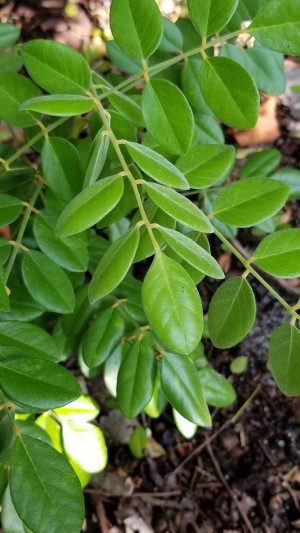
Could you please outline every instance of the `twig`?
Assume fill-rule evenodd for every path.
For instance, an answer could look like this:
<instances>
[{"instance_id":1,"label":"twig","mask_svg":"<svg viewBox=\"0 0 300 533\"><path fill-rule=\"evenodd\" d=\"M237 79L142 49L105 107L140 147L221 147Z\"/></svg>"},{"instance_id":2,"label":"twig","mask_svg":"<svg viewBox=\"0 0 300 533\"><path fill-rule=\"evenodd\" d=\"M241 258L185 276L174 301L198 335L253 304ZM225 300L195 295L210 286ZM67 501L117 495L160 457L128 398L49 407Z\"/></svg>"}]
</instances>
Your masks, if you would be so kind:
<instances>
[{"instance_id":1,"label":"twig","mask_svg":"<svg viewBox=\"0 0 300 533\"><path fill-rule=\"evenodd\" d=\"M210 444L207 438L207 450L209 454L214 465L216 471L225 488L235 504L245 524L247 529L251 533L255 533L255 532L248 518L236 496L233 491L232 491L223 474L220 466L214 454Z\"/></svg>"},{"instance_id":2,"label":"twig","mask_svg":"<svg viewBox=\"0 0 300 533\"><path fill-rule=\"evenodd\" d=\"M104 506L102 500L98 497L94 495L92 495L93 503L94 501L96 513L101 533L109 533L109 529L108 522Z\"/></svg>"}]
</instances>

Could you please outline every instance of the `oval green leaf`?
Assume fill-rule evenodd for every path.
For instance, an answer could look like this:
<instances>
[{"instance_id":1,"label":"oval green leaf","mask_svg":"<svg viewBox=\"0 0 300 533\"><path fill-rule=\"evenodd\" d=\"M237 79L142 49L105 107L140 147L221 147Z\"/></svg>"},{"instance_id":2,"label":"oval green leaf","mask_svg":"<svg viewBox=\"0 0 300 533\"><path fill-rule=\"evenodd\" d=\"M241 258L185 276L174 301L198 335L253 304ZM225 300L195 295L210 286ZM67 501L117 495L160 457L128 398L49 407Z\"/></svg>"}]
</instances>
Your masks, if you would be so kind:
<instances>
[{"instance_id":1,"label":"oval green leaf","mask_svg":"<svg viewBox=\"0 0 300 533\"><path fill-rule=\"evenodd\" d=\"M164 352L161 367L161 383L163 391L166 397L175 409L186 419L195 424L206 427L211 427L211 418L203 393L199 376L192 360L179 354Z\"/></svg>"},{"instance_id":2,"label":"oval green leaf","mask_svg":"<svg viewBox=\"0 0 300 533\"><path fill-rule=\"evenodd\" d=\"M135 226L123 235L113 243L104 255L95 271L89 287L89 299L91 303L93 303L107 295L119 285L126 275L134 259L139 241L139 227Z\"/></svg>"},{"instance_id":3,"label":"oval green leaf","mask_svg":"<svg viewBox=\"0 0 300 533\"><path fill-rule=\"evenodd\" d=\"M24 101L34 97L39 97L41 94L41 90L29 79L22 75L14 73L6 73L1 74L0 83L0 118L6 122L15 126L26 127L32 126L36 124L36 120L39 119L40 115L36 115L36 119L33 113L20 110L20 106Z\"/></svg>"},{"instance_id":4,"label":"oval green leaf","mask_svg":"<svg viewBox=\"0 0 300 533\"><path fill-rule=\"evenodd\" d=\"M132 58L142 60L147 58L155 51L159 44L163 33L163 20L159 9L155 0L121 0L112 0L110 12L110 24L112 33L116 42L122 50ZM126 26L126 31L124 31L124 22Z\"/></svg>"},{"instance_id":5,"label":"oval green leaf","mask_svg":"<svg viewBox=\"0 0 300 533\"><path fill-rule=\"evenodd\" d=\"M67 457L71 462L80 466L85 472L94 473L102 471L106 466L108 457L105 440L102 432L97 426L81 421L73 421L63 421L62 426L62 442L64 451Z\"/></svg>"},{"instance_id":6,"label":"oval green leaf","mask_svg":"<svg viewBox=\"0 0 300 533\"><path fill-rule=\"evenodd\" d=\"M179 170L163 156L151 149L143 145L136 143L126 142L127 149L130 155L143 172L161 184L172 187L185 190L189 189L189 184L182 172Z\"/></svg>"},{"instance_id":7,"label":"oval green leaf","mask_svg":"<svg viewBox=\"0 0 300 533\"><path fill-rule=\"evenodd\" d=\"M225 124L234 128L245 129L254 127L258 118L260 100L257 88L253 80L246 70L234 60L224 57L208 58L203 62L200 73L200 86L204 97L207 103L217 117Z\"/></svg>"},{"instance_id":8,"label":"oval green leaf","mask_svg":"<svg viewBox=\"0 0 300 533\"><path fill-rule=\"evenodd\" d=\"M9 321L0 321L0 346L9 346L21 351L30 356L38 357L56 362L60 360L61 355L58 347L53 337L44 330L36 325L24 322L9 320Z\"/></svg>"},{"instance_id":9,"label":"oval green leaf","mask_svg":"<svg viewBox=\"0 0 300 533\"><path fill-rule=\"evenodd\" d=\"M73 287L68 277L60 267L49 258L40 252L36 251L29 251L24 254L22 266L23 279L28 290L35 300L48 310L58 313L71 313L75 305L75 299Z\"/></svg>"},{"instance_id":10,"label":"oval green leaf","mask_svg":"<svg viewBox=\"0 0 300 533\"><path fill-rule=\"evenodd\" d=\"M44 96L28 99L20 107L21 110L33 111L53 116L65 116L65 117L85 114L93 109L93 102L89 97L71 95L57 94L59 95Z\"/></svg>"},{"instance_id":11,"label":"oval green leaf","mask_svg":"<svg viewBox=\"0 0 300 533\"><path fill-rule=\"evenodd\" d=\"M256 312L256 306L254 294L247 280L242 277L234 277L225 281L215 292L210 304L208 314L208 326L210 339L217 348L229 348L239 343L249 332L254 324Z\"/></svg>"},{"instance_id":12,"label":"oval green leaf","mask_svg":"<svg viewBox=\"0 0 300 533\"><path fill-rule=\"evenodd\" d=\"M194 350L200 341L202 333L203 321L202 309L200 297L196 288L192 280L180 264L159 251L156 256L147 273L143 284L142 293L143 304L146 316L150 324L161 341L170 348L180 353L188 354Z\"/></svg>"},{"instance_id":13,"label":"oval green leaf","mask_svg":"<svg viewBox=\"0 0 300 533\"><path fill-rule=\"evenodd\" d=\"M161 233L167 243L174 251L177 254L192 266L204 274L217 279L224 279L224 274L221 268L215 259L206 251L189 237L174 230L161 227L158 227L159 232Z\"/></svg>"},{"instance_id":14,"label":"oval green leaf","mask_svg":"<svg viewBox=\"0 0 300 533\"><path fill-rule=\"evenodd\" d=\"M118 203L122 196L124 186L122 177L117 175L105 179L85 189L74 198L66 207L59 218L57 224L57 231L60 236L64 237L78 233L94 225L98 222L114 208Z\"/></svg>"},{"instance_id":15,"label":"oval green leaf","mask_svg":"<svg viewBox=\"0 0 300 533\"><path fill-rule=\"evenodd\" d=\"M229 21L237 8L239 0L226 0L226 3L222 0L187 0L187 3L190 16L194 26L200 35L208 37L220 31Z\"/></svg>"},{"instance_id":16,"label":"oval green leaf","mask_svg":"<svg viewBox=\"0 0 300 533\"><path fill-rule=\"evenodd\" d=\"M169 81L160 79L155 79L150 81L143 91L142 104L142 110L145 121L146 127L152 136L162 147L166 148L169 152L180 155L186 154L191 146L194 129L194 121L191 109L182 91Z\"/></svg>"},{"instance_id":17,"label":"oval green leaf","mask_svg":"<svg viewBox=\"0 0 300 533\"><path fill-rule=\"evenodd\" d=\"M299 356L300 350L300 332L296 327L290 324L281 324L273 333L270 340L268 366L277 385L282 392L288 396L296 396L300 395L300 360Z\"/></svg>"},{"instance_id":18,"label":"oval green leaf","mask_svg":"<svg viewBox=\"0 0 300 533\"><path fill-rule=\"evenodd\" d=\"M144 339L135 341L133 345L128 350L123 358L118 374L117 383L117 398L121 411L126 418L133 418L137 416L149 402L152 398L156 377L156 362L154 350L148 342Z\"/></svg>"},{"instance_id":19,"label":"oval green leaf","mask_svg":"<svg viewBox=\"0 0 300 533\"><path fill-rule=\"evenodd\" d=\"M299 0L271 0L263 5L253 20L251 25L247 28L247 32L254 36L259 42L268 48L286 54L300 55L300 5Z\"/></svg>"},{"instance_id":20,"label":"oval green leaf","mask_svg":"<svg viewBox=\"0 0 300 533\"><path fill-rule=\"evenodd\" d=\"M23 204L21 200L12 196L4 194L0 194L0 227L8 225L19 217L20 213L21 213Z\"/></svg>"},{"instance_id":21,"label":"oval green leaf","mask_svg":"<svg viewBox=\"0 0 300 533\"><path fill-rule=\"evenodd\" d=\"M12 501L18 514L24 523L34 532L47 533L80 533L84 516L84 502L80 483L73 469L65 457L50 446L39 440L30 437L23 434L16 442L13 450L9 481ZM32 512L33 508L38 509L38 513Z\"/></svg>"},{"instance_id":22,"label":"oval green leaf","mask_svg":"<svg viewBox=\"0 0 300 533\"><path fill-rule=\"evenodd\" d=\"M258 153L249 158L246 162L241 169L240 174L240 178L257 177L262 178L269 175L273 171L274 171L279 164L281 159L281 154L278 149L273 148L269 148Z\"/></svg>"},{"instance_id":23,"label":"oval green leaf","mask_svg":"<svg viewBox=\"0 0 300 533\"><path fill-rule=\"evenodd\" d=\"M154 203L169 215L177 220L198 231L211 233L213 230L211 224L205 215L189 200L183 196L169 188L156 184L145 183L145 188L149 196Z\"/></svg>"},{"instance_id":24,"label":"oval green leaf","mask_svg":"<svg viewBox=\"0 0 300 533\"><path fill-rule=\"evenodd\" d=\"M278 231L264 238L256 249L253 255L253 259L260 268L271 275L282 278L294 278L300 276L300 229L290 229Z\"/></svg>"},{"instance_id":25,"label":"oval green leaf","mask_svg":"<svg viewBox=\"0 0 300 533\"><path fill-rule=\"evenodd\" d=\"M240 227L249 227L259 223L273 215L284 205L289 195L289 187L283 183L272 179L254 178L247 178L249 179L236 182L228 186L217 198L213 206L213 213L215 217L223 223Z\"/></svg>"},{"instance_id":26,"label":"oval green leaf","mask_svg":"<svg viewBox=\"0 0 300 533\"><path fill-rule=\"evenodd\" d=\"M20 35L20 31L17 27L12 24L8 23L0 23L0 48L1 50L12 46L18 39Z\"/></svg>"},{"instance_id":27,"label":"oval green leaf","mask_svg":"<svg viewBox=\"0 0 300 533\"><path fill-rule=\"evenodd\" d=\"M91 74L89 66L87 62L81 54L75 50L63 44L48 40L37 39L26 43L22 49L22 55L24 59L25 66L30 76L42 89L51 94L68 94L83 95L89 90L91 81Z\"/></svg>"},{"instance_id":28,"label":"oval green leaf","mask_svg":"<svg viewBox=\"0 0 300 533\"><path fill-rule=\"evenodd\" d=\"M210 187L220 180L224 180L228 175L234 163L235 152L234 147L226 145L227 146L213 145L200 145L192 148L187 155L179 158L176 164L178 168L184 175L192 188L199 189Z\"/></svg>"},{"instance_id":29,"label":"oval green leaf","mask_svg":"<svg viewBox=\"0 0 300 533\"><path fill-rule=\"evenodd\" d=\"M6 395L9 399L25 409L44 411L65 405L78 398L81 394L81 390L77 381L73 375L63 367L48 360L31 357L17 356L9 360L0 361L0 369L1 387Z\"/></svg>"},{"instance_id":30,"label":"oval green leaf","mask_svg":"<svg viewBox=\"0 0 300 533\"><path fill-rule=\"evenodd\" d=\"M105 135L101 129L97 134L94 139L90 150L89 161L86 172L84 180L84 187L94 184L100 175L105 163L109 146L110 139L108 135Z\"/></svg>"},{"instance_id":31,"label":"oval green leaf","mask_svg":"<svg viewBox=\"0 0 300 533\"><path fill-rule=\"evenodd\" d=\"M221 408L229 406L233 404L236 399L236 394L234 389L230 382L224 377L213 369L208 367L203 369L198 372L203 391L204 397L207 403L212 406Z\"/></svg>"}]
</instances>

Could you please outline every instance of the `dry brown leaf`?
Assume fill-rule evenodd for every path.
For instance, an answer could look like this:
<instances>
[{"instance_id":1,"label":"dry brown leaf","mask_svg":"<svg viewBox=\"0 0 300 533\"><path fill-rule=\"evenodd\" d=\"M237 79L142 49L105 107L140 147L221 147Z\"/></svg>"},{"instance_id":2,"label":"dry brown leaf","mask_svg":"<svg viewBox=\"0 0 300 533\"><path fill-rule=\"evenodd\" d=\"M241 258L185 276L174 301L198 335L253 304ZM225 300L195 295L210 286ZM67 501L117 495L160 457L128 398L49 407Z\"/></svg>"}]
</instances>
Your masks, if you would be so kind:
<instances>
[{"instance_id":1,"label":"dry brown leaf","mask_svg":"<svg viewBox=\"0 0 300 533\"><path fill-rule=\"evenodd\" d=\"M266 96L264 101L261 105L259 116L256 126L252 129L248 130L231 130L232 133L239 145L243 147L255 144L262 144L274 142L276 140L280 137L280 129L276 114L276 108L279 101L278 97L274 96Z\"/></svg>"}]
</instances>

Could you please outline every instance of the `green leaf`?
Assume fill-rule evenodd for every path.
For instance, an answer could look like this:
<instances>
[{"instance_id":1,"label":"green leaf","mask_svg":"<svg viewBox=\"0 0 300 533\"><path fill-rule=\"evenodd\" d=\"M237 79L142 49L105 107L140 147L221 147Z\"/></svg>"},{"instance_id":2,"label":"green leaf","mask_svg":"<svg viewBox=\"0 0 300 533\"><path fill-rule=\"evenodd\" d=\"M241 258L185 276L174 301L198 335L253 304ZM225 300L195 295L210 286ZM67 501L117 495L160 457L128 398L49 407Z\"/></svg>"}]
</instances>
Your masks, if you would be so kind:
<instances>
[{"instance_id":1,"label":"green leaf","mask_svg":"<svg viewBox=\"0 0 300 533\"><path fill-rule=\"evenodd\" d=\"M192 111L183 93L172 83L166 80L159 79L155 79L147 84L143 92L142 103L142 110L147 130L158 143L172 153L180 155L186 154L191 146L194 127L194 123Z\"/></svg>"},{"instance_id":2,"label":"green leaf","mask_svg":"<svg viewBox=\"0 0 300 533\"><path fill-rule=\"evenodd\" d=\"M22 521L16 511L14 506L12 502L10 493L9 486L7 486L3 498L2 502L1 521L2 525L4 529L5 533L32 533Z\"/></svg>"},{"instance_id":3,"label":"green leaf","mask_svg":"<svg viewBox=\"0 0 300 533\"><path fill-rule=\"evenodd\" d=\"M183 196L169 188L156 184L145 183L145 188L149 196L154 203L169 215L179 221L196 230L209 233L213 231L210 223L206 216L189 200Z\"/></svg>"},{"instance_id":4,"label":"green leaf","mask_svg":"<svg viewBox=\"0 0 300 533\"><path fill-rule=\"evenodd\" d=\"M124 356L119 371L117 381L117 399L121 411L126 418L135 418L151 400L155 383L156 375L156 362L154 350L145 338L134 342Z\"/></svg>"},{"instance_id":5,"label":"green leaf","mask_svg":"<svg viewBox=\"0 0 300 533\"><path fill-rule=\"evenodd\" d=\"M262 240L256 249L253 255L253 261L264 271L274 276L282 278L294 278L300 276L300 229L292 229L281 230L269 235Z\"/></svg>"},{"instance_id":6,"label":"green leaf","mask_svg":"<svg viewBox=\"0 0 300 533\"><path fill-rule=\"evenodd\" d=\"M20 282L15 276L11 275L9 281L9 288L11 292L9 297L10 305L10 313L0 313L1 320L12 320L29 321L33 320L37 318L43 314L44 310L43 306L35 302L25 287L23 282Z\"/></svg>"},{"instance_id":7,"label":"green leaf","mask_svg":"<svg viewBox=\"0 0 300 533\"><path fill-rule=\"evenodd\" d=\"M131 74L136 74L141 72L141 64L139 60L135 60L131 58L121 50L121 49L118 45L115 40L111 40L106 43L106 47L108 56L113 64L123 72Z\"/></svg>"},{"instance_id":8,"label":"green leaf","mask_svg":"<svg viewBox=\"0 0 300 533\"><path fill-rule=\"evenodd\" d=\"M43 96L29 99L24 102L20 107L21 110L33 111L53 116L70 116L81 115L90 111L93 107L93 102L90 98L82 96L58 94L59 95Z\"/></svg>"},{"instance_id":9,"label":"green leaf","mask_svg":"<svg viewBox=\"0 0 300 533\"><path fill-rule=\"evenodd\" d=\"M155 0L140 0L137 2L134 0L112 0L110 12L110 22L111 30L115 40L122 50L132 58L141 60L146 59L155 51L159 44L162 36L163 28L163 20ZM126 31L124 31L124 22L126 26Z\"/></svg>"},{"instance_id":10,"label":"green leaf","mask_svg":"<svg viewBox=\"0 0 300 533\"><path fill-rule=\"evenodd\" d=\"M212 342L217 348L229 348L239 343L250 331L255 321L256 307L255 298L251 287L246 279L242 277L234 277L225 281L217 290L214 294L209 307L208 316L208 321L209 335Z\"/></svg>"},{"instance_id":11,"label":"green leaf","mask_svg":"<svg viewBox=\"0 0 300 533\"><path fill-rule=\"evenodd\" d=\"M17 52L13 51L14 52L0 54L0 72L1 74L8 73L16 73L21 69L23 65L23 61L19 54Z\"/></svg>"},{"instance_id":12,"label":"green leaf","mask_svg":"<svg viewBox=\"0 0 300 533\"><path fill-rule=\"evenodd\" d=\"M197 285L205 278L205 274L193 266L181 256L177 253L169 246L164 249L164 253L173 259L183 267L192 279L195 285ZM192 242L199 246L206 252L210 255L210 247L209 242L205 234L196 231L192 231L186 234L185 234L187 238L192 240ZM196 264L200 263L199 262L199 257L197 256ZM219 276L221 273L219 270Z\"/></svg>"},{"instance_id":13,"label":"green leaf","mask_svg":"<svg viewBox=\"0 0 300 533\"><path fill-rule=\"evenodd\" d=\"M279 95L284 93L286 84L284 69L284 55L266 48L260 45L255 46L247 49L245 53L246 55L246 66L249 73L253 78L256 83L259 90L274 95Z\"/></svg>"},{"instance_id":14,"label":"green leaf","mask_svg":"<svg viewBox=\"0 0 300 533\"><path fill-rule=\"evenodd\" d=\"M0 369L1 387L5 394L9 399L25 409L33 409L39 412L65 405L80 396L81 391L77 381L72 374L63 367L45 359L40 359L33 357L17 356L9 360L0 361Z\"/></svg>"},{"instance_id":15,"label":"green leaf","mask_svg":"<svg viewBox=\"0 0 300 533\"><path fill-rule=\"evenodd\" d=\"M300 333L296 327L290 324L281 324L273 333L270 340L268 366L277 385L282 392L288 396L298 396L300 393L300 382L299 378L300 372L300 360L299 356L300 346Z\"/></svg>"},{"instance_id":16,"label":"green leaf","mask_svg":"<svg viewBox=\"0 0 300 533\"><path fill-rule=\"evenodd\" d=\"M10 302L5 282L5 275L3 270L1 266L0 267L0 312L9 312L10 310Z\"/></svg>"},{"instance_id":17,"label":"green leaf","mask_svg":"<svg viewBox=\"0 0 300 533\"><path fill-rule=\"evenodd\" d=\"M203 113L194 113L195 125L195 132L198 136L198 144L224 144L224 136L223 131L219 123L215 117L207 115Z\"/></svg>"},{"instance_id":18,"label":"green leaf","mask_svg":"<svg viewBox=\"0 0 300 533\"><path fill-rule=\"evenodd\" d=\"M269 148L260 152L249 158L243 166L240 172L240 178L257 177L262 178L269 175L279 164L281 159L281 154L278 149L273 148Z\"/></svg>"},{"instance_id":19,"label":"green leaf","mask_svg":"<svg viewBox=\"0 0 300 533\"><path fill-rule=\"evenodd\" d=\"M248 365L248 357L246 356L241 355L233 359L230 364L230 370L233 374L237 375L245 373L247 369Z\"/></svg>"},{"instance_id":20,"label":"green leaf","mask_svg":"<svg viewBox=\"0 0 300 533\"><path fill-rule=\"evenodd\" d=\"M61 355L57 345L53 337L44 330L36 325L24 322L20 322L12 320L8 321L0 321L0 346L9 346L21 351L30 356L38 357L55 362L59 361Z\"/></svg>"},{"instance_id":21,"label":"green leaf","mask_svg":"<svg viewBox=\"0 0 300 533\"><path fill-rule=\"evenodd\" d=\"M130 155L143 172L159 183L172 187L185 190L189 189L189 185L185 177L176 167L160 154L147 147L137 143L126 142L127 149Z\"/></svg>"},{"instance_id":22,"label":"green leaf","mask_svg":"<svg viewBox=\"0 0 300 533\"><path fill-rule=\"evenodd\" d=\"M110 102L117 110L120 113L128 120L134 124L140 126L144 126L144 121L140 105L131 98L124 94L120 92L115 91L110 94L109 93L107 97Z\"/></svg>"},{"instance_id":23,"label":"green leaf","mask_svg":"<svg viewBox=\"0 0 300 533\"><path fill-rule=\"evenodd\" d=\"M294 199L300 199L300 170L294 168L284 167L271 176L272 178L282 182L289 186L290 188L289 200Z\"/></svg>"},{"instance_id":24,"label":"green leaf","mask_svg":"<svg viewBox=\"0 0 300 533\"><path fill-rule=\"evenodd\" d=\"M191 106L195 111L203 113L207 115L213 115L211 110L206 103L199 84L200 78L200 71L203 61L201 57L193 57L187 59L184 64L182 71L181 77L182 87L184 93Z\"/></svg>"},{"instance_id":25,"label":"green leaf","mask_svg":"<svg viewBox=\"0 0 300 533\"><path fill-rule=\"evenodd\" d=\"M200 73L200 86L206 102L218 118L227 125L235 128L246 129L254 127L258 118L260 100L258 91L253 80L246 70L239 64L235 61L224 57L208 58L203 62Z\"/></svg>"},{"instance_id":26,"label":"green leaf","mask_svg":"<svg viewBox=\"0 0 300 533\"><path fill-rule=\"evenodd\" d=\"M80 533L84 515L84 505L81 487L78 479L73 469L64 456L43 442L24 435L17 439L13 450L9 481L12 501L18 514L24 523L35 532L44 533Z\"/></svg>"},{"instance_id":27,"label":"green leaf","mask_svg":"<svg viewBox=\"0 0 300 533\"><path fill-rule=\"evenodd\" d=\"M103 363L112 353L121 339L124 333L125 325L118 309L111 306L110 307L101 312L92 325L87 331L83 337L82 342L82 354L84 362L89 368L93 368Z\"/></svg>"},{"instance_id":28,"label":"green leaf","mask_svg":"<svg viewBox=\"0 0 300 533\"><path fill-rule=\"evenodd\" d=\"M201 426L207 427L211 427L211 417L204 398L199 376L193 362L188 358L178 354L165 352L163 356L161 368L161 382L163 391L165 395L174 408L185 418L190 421Z\"/></svg>"},{"instance_id":29,"label":"green leaf","mask_svg":"<svg viewBox=\"0 0 300 533\"><path fill-rule=\"evenodd\" d=\"M234 389L230 382L220 374L211 368L207 367L207 368L202 369L198 372L203 391L204 397L207 403L212 406L221 408L223 407L227 407L233 404L236 399L236 394Z\"/></svg>"},{"instance_id":30,"label":"green leaf","mask_svg":"<svg viewBox=\"0 0 300 533\"><path fill-rule=\"evenodd\" d=\"M198 146L195 146L189 151L187 155L179 158L176 165L185 176L192 188L199 189L210 187L220 180L224 180L228 175L232 168L235 156L235 151L232 146L208 145L202 145Z\"/></svg>"},{"instance_id":31,"label":"green leaf","mask_svg":"<svg viewBox=\"0 0 300 533\"><path fill-rule=\"evenodd\" d=\"M33 97L37 97L41 95L41 90L29 79L19 74L13 73L6 73L1 74L0 85L0 118L9 124L26 128L36 124L36 119L39 119L40 115L35 115L29 112L20 110L20 105L26 100Z\"/></svg>"},{"instance_id":32,"label":"green leaf","mask_svg":"<svg viewBox=\"0 0 300 533\"><path fill-rule=\"evenodd\" d=\"M53 419L50 411L46 411L48 412L43 413L35 420L35 424L45 430L52 442L53 446L58 452L63 453L61 442L61 428L59 424Z\"/></svg>"},{"instance_id":33,"label":"green leaf","mask_svg":"<svg viewBox=\"0 0 300 533\"><path fill-rule=\"evenodd\" d=\"M51 190L60 198L67 201L72 200L74 196L80 192L82 188L83 178L83 172L78 152L72 144L64 138L56 137L52 137L44 142L41 157L43 176L46 180Z\"/></svg>"},{"instance_id":34,"label":"green leaf","mask_svg":"<svg viewBox=\"0 0 300 533\"><path fill-rule=\"evenodd\" d=\"M220 31L229 21L237 8L238 0L226 0L226 4L221 0L187 0L188 9L192 21L199 34L203 37L208 37Z\"/></svg>"},{"instance_id":35,"label":"green leaf","mask_svg":"<svg viewBox=\"0 0 300 533\"><path fill-rule=\"evenodd\" d=\"M163 16L163 34L162 38L160 42L159 49L168 52L173 53L182 50L183 44L183 38L180 29L172 22L167 18Z\"/></svg>"},{"instance_id":36,"label":"green leaf","mask_svg":"<svg viewBox=\"0 0 300 533\"><path fill-rule=\"evenodd\" d=\"M42 89L51 94L68 94L83 95L89 90L91 81L91 74L89 66L87 62L79 52L65 45L49 40L43 40L39 39L28 42L22 47L22 55L24 59L25 66L30 76Z\"/></svg>"},{"instance_id":37,"label":"green leaf","mask_svg":"<svg viewBox=\"0 0 300 533\"><path fill-rule=\"evenodd\" d=\"M109 146L110 139L108 135L105 135L101 129L97 134L94 139L90 150L89 161L85 176L84 183L84 187L94 184L100 175L105 163Z\"/></svg>"},{"instance_id":38,"label":"green leaf","mask_svg":"<svg viewBox=\"0 0 300 533\"><path fill-rule=\"evenodd\" d=\"M117 287L126 275L134 259L139 240L139 227L136 225L113 243L104 255L95 271L89 287L89 298L91 303L93 303L99 299L107 295Z\"/></svg>"},{"instance_id":39,"label":"green leaf","mask_svg":"<svg viewBox=\"0 0 300 533\"><path fill-rule=\"evenodd\" d=\"M12 24L8 23L0 23L0 50L10 47L18 40L20 35L20 31L17 27Z\"/></svg>"},{"instance_id":40,"label":"green leaf","mask_svg":"<svg viewBox=\"0 0 300 533\"><path fill-rule=\"evenodd\" d=\"M140 459L144 456L144 452L147 446L147 434L145 429L141 426L136 426L138 427L135 427L132 433L128 444L130 450L132 454L135 458Z\"/></svg>"},{"instance_id":41,"label":"green leaf","mask_svg":"<svg viewBox=\"0 0 300 533\"><path fill-rule=\"evenodd\" d=\"M55 412L59 417L60 421L61 420L88 422L96 418L100 411L99 407L95 400L91 396L82 395L74 401L63 407L56 408Z\"/></svg>"},{"instance_id":42,"label":"green leaf","mask_svg":"<svg viewBox=\"0 0 300 533\"><path fill-rule=\"evenodd\" d=\"M263 5L253 20L251 24L247 29L247 32L254 36L261 44L273 50L286 54L300 55L300 17L299 0L271 0Z\"/></svg>"},{"instance_id":43,"label":"green leaf","mask_svg":"<svg viewBox=\"0 0 300 533\"><path fill-rule=\"evenodd\" d=\"M247 180L238 181L228 186L217 198L213 206L213 212L215 217L222 222L240 227L250 227L268 218L277 212L285 203L289 195L289 187L282 183L273 179L253 178L247 178Z\"/></svg>"},{"instance_id":44,"label":"green leaf","mask_svg":"<svg viewBox=\"0 0 300 533\"><path fill-rule=\"evenodd\" d=\"M202 333L202 310L201 301L197 290L192 280L183 267L167 256L159 251L156 256L147 273L143 284L142 293L143 304L146 316L150 324L161 341L170 348L180 353L188 354L193 351L200 341Z\"/></svg>"},{"instance_id":45,"label":"green leaf","mask_svg":"<svg viewBox=\"0 0 300 533\"><path fill-rule=\"evenodd\" d=\"M35 217L33 228L35 239L40 249L55 262L63 268L70 271L77 272L83 272L87 270L89 259L87 247L80 235L78 236L65 237L62 239L55 233L55 226L56 218L52 218L48 216L46 218L41 215Z\"/></svg>"},{"instance_id":46,"label":"green leaf","mask_svg":"<svg viewBox=\"0 0 300 533\"><path fill-rule=\"evenodd\" d=\"M181 257L192 266L201 272L211 277L218 279L224 279L224 274L221 268L217 262L209 253L187 236L176 231L158 226L158 230L163 236L167 244Z\"/></svg>"},{"instance_id":47,"label":"green leaf","mask_svg":"<svg viewBox=\"0 0 300 533\"><path fill-rule=\"evenodd\" d=\"M28 290L35 300L49 310L58 313L70 313L74 310L75 298L73 288L71 283L65 272L50 259L40 252L36 251L31 251L24 254L22 266L23 279Z\"/></svg>"},{"instance_id":48,"label":"green leaf","mask_svg":"<svg viewBox=\"0 0 300 533\"><path fill-rule=\"evenodd\" d=\"M121 176L117 175L100 180L101 181L85 189L74 198L66 207L59 218L57 224L57 231L61 237L76 234L96 224L116 206L122 197L123 189L123 180Z\"/></svg>"},{"instance_id":49,"label":"green leaf","mask_svg":"<svg viewBox=\"0 0 300 533\"><path fill-rule=\"evenodd\" d=\"M101 472L106 466L108 457L105 440L102 432L97 426L81 421L63 421L62 426L62 438L64 451L68 459L77 464L85 471L91 473Z\"/></svg>"},{"instance_id":50,"label":"green leaf","mask_svg":"<svg viewBox=\"0 0 300 533\"><path fill-rule=\"evenodd\" d=\"M197 424L195 424L191 422L185 418L177 411L173 407L173 415L174 421L179 432L187 439L191 439L195 434L198 428Z\"/></svg>"},{"instance_id":51,"label":"green leaf","mask_svg":"<svg viewBox=\"0 0 300 533\"><path fill-rule=\"evenodd\" d=\"M21 213L23 205L22 201L12 196L4 194L0 194L0 227L8 225L12 222L18 218Z\"/></svg>"}]
</instances>

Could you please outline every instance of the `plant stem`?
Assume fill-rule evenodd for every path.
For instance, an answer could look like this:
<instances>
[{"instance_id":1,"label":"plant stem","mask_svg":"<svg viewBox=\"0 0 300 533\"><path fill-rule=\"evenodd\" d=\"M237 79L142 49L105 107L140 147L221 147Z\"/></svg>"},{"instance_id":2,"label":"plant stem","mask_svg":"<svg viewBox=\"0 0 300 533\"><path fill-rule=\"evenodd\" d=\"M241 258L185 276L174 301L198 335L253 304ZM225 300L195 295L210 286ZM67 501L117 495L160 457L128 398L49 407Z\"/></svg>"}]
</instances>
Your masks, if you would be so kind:
<instances>
[{"instance_id":1,"label":"plant stem","mask_svg":"<svg viewBox=\"0 0 300 533\"><path fill-rule=\"evenodd\" d=\"M145 225L152 243L155 250L159 250L159 246L154 236L150 222L146 214L138 188L136 181L129 168L123 155L121 150L117 139L111 129L110 125L106 112L98 98L97 93L94 87L92 87L90 95L93 101L97 111L103 123L105 128L109 133L111 142L113 146L117 156L123 168L124 172L128 178L133 189L134 194L141 214L142 220Z\"/></svg>"},{"instance_id":2,"label":"plant stem","mask_svg":"<svg viewBox=\"0 0 300 533\"><path fill-rule=\"evenodd\" d=\"M15 242L20 245L22 241L25 230L35 203L43 186L42 183L39 183L35 190L33 195L29 203L26 207L26 209L23 220L21 225ZM5 285L7 282L10 274L14 264L17 254L18 254L19 246L14 246L12 250L11 254L5 273Z\"/></svg>"},{"instance_id":3,"label":"plant stem","mask_svg":"<svg viewBox=\"0 0 300 533\"><path fill-rule=\"evenodd\" d=\"M243 265L247 271L251 273L281 304L294 318L299 318L294 308L287 303L255 269L249 264L249 260L246 260L236 248L223 236L221 232L217 230L214 225L214 233L239 260Z\"/></svg>"}]
</instances>

